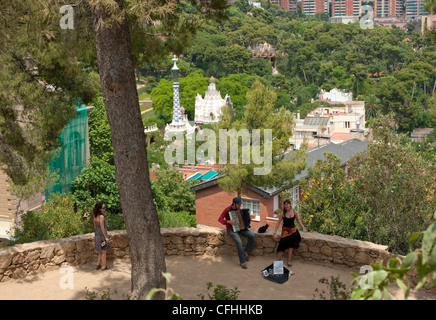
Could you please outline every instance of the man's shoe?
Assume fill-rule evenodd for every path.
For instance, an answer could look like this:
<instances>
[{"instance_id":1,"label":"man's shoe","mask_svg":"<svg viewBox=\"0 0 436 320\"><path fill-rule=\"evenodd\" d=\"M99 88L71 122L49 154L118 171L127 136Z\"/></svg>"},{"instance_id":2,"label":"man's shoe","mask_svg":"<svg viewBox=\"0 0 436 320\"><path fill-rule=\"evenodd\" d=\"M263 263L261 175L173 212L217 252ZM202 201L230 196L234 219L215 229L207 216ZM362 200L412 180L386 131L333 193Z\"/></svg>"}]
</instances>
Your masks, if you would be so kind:
<instances>
[{"instance_id":1,"label":"man's shoe","mask_svg":"<svg viewBox=\"0 0 436 320\"><path fill-rule=\"evenodd\" d=\"M240 264L241 268L246 269L247 269L247 267L245 263L241 263L243 264Z\"/></svg>"}]
</instances>

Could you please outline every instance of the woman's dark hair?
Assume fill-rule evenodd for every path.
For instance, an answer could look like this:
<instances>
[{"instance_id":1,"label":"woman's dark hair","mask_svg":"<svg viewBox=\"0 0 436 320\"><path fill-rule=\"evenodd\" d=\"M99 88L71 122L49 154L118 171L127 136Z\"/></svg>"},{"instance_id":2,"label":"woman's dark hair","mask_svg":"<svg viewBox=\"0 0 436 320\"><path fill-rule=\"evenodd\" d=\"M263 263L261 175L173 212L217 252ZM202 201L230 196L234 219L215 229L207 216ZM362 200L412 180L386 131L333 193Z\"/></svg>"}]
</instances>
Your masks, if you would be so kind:
<instances>
[{"instance_id":1,"label":"woman's dark hair","mask_svg":"<svg viewBox=\"0 0 436 320\"><path fill-rule=\"evenodd\" d=\"M93 211L94 217L96 217L100 215L101 214L102 214L100 210L104 204L104 202L100 201L99 202L98 201L94 207Z\"/></svg>"},{"instance_id":2,"label":"woman's dark hair","mask_svg":"<svg viewBox=\"0 0 436 320\"><path fill-rule=\"evenodd\" d=\"M288 203L291 205L291 211L292 209L292 204L290 200L288 199L287 199L283 201L283 214L285 216L287 212L286 211L285 207L284 206L287 202Z\"/></svg>"}]
</instances>

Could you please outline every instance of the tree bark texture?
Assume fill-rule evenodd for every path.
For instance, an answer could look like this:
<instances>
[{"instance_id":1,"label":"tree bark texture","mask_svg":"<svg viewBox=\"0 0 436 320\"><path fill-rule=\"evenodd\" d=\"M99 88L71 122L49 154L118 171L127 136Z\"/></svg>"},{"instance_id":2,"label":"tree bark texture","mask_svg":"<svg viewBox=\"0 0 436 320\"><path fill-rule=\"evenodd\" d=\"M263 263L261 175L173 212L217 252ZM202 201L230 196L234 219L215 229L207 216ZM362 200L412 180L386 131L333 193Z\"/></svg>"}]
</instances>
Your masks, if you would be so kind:
<instances>
[{"instance_id":1,"label":"tree bark texture","mask_svg":"<svg viewBox=\"0 0 436 320\"><path fill-rule=\"evenodd\" d=\"M166 283L162 273L166 271L165 259L157 211L153 201L147 161L146 138L143 129L135 80L135 75L131 55L131 46L129 28L127 18L120 23L112 23L111 27L98 27L97 21L101 18L106 19L111 16L102 9L96 9L93 13L93 20L95 41L103 98L111 130L115 166L116 182L119 188L120 198L129 241L131 256L131 286L133 299L143 299L152 288L166 288ZM163 298L163 294L158 294L153 298ZM121 9L123 0L117 0Z\"/></svg>"}]
</instances>

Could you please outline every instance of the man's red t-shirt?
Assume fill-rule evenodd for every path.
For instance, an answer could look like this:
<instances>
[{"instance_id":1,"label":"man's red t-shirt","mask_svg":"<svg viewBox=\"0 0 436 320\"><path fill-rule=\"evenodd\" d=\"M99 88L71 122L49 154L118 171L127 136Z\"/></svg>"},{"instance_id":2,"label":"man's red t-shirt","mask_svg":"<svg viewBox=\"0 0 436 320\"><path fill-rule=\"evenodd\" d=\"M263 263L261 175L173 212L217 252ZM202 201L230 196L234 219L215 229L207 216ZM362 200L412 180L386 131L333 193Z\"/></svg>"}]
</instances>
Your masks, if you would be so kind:
<instances>
[{"instance_id":1,"label":"man's red t-shirt","mask_svg":"<svg viewBox=\"0 0 436 320\"><path fill-rule=\"evenodd\" d=\"M229 211L233 210L231 205L230 207L225 208L221 215L220 216L218 220L221 224L225 225L227 230L233 230L232 227L233 226L225 221L230 220Z\"/></svg>"}]
</instances>

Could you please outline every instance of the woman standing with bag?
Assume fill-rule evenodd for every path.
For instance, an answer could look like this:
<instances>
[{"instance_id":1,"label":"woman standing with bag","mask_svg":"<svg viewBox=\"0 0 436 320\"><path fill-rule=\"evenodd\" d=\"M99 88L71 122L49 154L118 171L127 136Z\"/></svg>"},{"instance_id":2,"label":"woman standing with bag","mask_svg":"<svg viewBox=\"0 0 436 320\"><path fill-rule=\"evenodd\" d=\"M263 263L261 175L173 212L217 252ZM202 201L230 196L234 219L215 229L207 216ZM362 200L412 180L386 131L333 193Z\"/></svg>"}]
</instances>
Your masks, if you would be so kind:
<instances>
[{"instance_id":1,"label":"woman standing with bag","mask_svg":"<svg viewBox=\"0 0 436 320\"><path fill-rule=\"evenodd\" d=\"M106 270L110 268L106 264L106 252L110 247L109 240L107 232L106 220L103 213L105 212L106 208L105 204L102 202L97 202L93 210L94 218L93 217L94 222L95 236L95 248L98 254L97 266L96 269Z\"/></svg>"}]
</instances>

